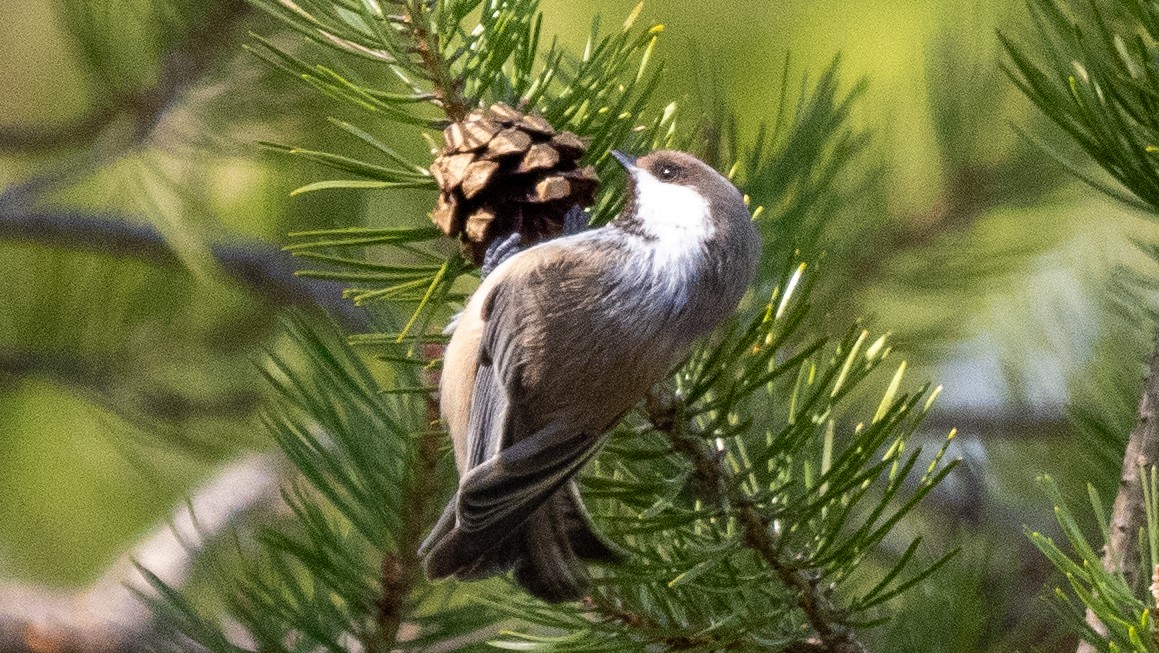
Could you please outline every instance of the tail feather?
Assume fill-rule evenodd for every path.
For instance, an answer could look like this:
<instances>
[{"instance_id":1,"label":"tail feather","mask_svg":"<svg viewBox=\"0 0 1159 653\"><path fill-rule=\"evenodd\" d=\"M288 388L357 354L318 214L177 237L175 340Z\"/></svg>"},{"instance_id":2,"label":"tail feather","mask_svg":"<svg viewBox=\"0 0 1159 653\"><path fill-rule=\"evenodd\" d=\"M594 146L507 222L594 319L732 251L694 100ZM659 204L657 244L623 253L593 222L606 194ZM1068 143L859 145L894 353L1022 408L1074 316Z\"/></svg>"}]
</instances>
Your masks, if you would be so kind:
<instances>
[{"instance_id":1,"label":"tail feather","mask_svg":"<svg viewBox=\"0 0 1159 653\"><path fill-rule=\"evenodd\" d=\"M457 501L457 493L447 505L435 525L419 547L418 554L421 558L427 558L428 554L454 529L456 520L455 509Z\"/></svg>"},{"instance_id":2,"label":"tail feather","mask_svg":"<svg viewBox=\"0 0 1159 653\"><path fill-rule=\"evenodd\" d=\"M501 574L513 568L515 581L531 594L548 602L561 602L581 598L590 580L580 560L618 563L624 556L606 543L595 531L580 498L574 482L568 482L523 523L498 542L483 542L458 528L453 521L455 498L451 503L419 552L425 557L426 572L432 579L453 576L461 580L474 580Z\"/></svg>"},{"instance_id":3,"label":"tail feather","mask_svg":"<svg viewBox=\"0 0 1159 653\"><path fill-rule=\"evenodd\" d=\"M451 499L437 523L420 547L418 553L423 558L426 575L433 580L454 576L461 580L477 580L504 573L514 567L522 548L513 544L519 540L518 536L520 529L498 541L487 541L477 536L473 536L459 528L456 523L456 507L458 499L457 495Z\"/></svg>"},{"instance_id":4,"label":"tail feather","mask_svg":"<svg viewBox=\"0 0 1159 653\"><path fill-rule=\"evenodd\" d=\"M568 541L564 525L555 520L548 509L540 509L529 519L523 532L523 554L515 565L514 578L517 583L532 595L550 603L556 603L580 599L588 584L588 579Z\"/></svg>"}]
</instances>

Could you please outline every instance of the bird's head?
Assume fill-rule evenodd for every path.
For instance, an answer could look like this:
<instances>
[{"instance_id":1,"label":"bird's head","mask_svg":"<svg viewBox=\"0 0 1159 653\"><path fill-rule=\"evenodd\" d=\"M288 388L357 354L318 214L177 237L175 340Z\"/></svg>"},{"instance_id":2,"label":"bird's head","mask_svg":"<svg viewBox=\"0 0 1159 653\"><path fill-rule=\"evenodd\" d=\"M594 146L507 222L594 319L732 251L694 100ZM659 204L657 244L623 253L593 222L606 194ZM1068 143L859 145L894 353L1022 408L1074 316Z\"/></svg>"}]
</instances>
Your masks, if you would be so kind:
<instances>
[{"instance_id":1,"label":"bird's head","mask_svg":"<svg viewBox=\"0 0 1159 653\"><path fill-rule=\"evenodd\" d=\"M730 181L710 166L690 154L672 150L659 150L638 158L613 150L613 155L629 173L628 200L616 223L622 229L649 238L695 238L706 240L722 231L749 221L749 215L740 192Z\"/></svg>"}]
</instances>

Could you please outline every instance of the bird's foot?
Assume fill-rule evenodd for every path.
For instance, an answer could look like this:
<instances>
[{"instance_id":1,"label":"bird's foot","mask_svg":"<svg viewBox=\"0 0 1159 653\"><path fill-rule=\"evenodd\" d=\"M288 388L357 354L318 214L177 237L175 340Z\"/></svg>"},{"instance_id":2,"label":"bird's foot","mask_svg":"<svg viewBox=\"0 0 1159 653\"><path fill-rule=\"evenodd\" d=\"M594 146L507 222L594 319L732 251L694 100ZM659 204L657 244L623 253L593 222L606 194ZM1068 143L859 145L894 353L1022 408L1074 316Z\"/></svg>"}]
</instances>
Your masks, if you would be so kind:
<instances>
[{"instance_id":1,"label":"bird's foot","mask_svg":"<svg viewBox=\"0 0 1159 653\"><path fill-rule=\"evenodd\" d=\"M518 252L522 249L522 237L519 232L515 232L505 237L494 241L487 247L481 267L481 276L485 278L503 262Z\"/></svg>"},{"instance_id":2,"label":"bird's foot","mask_svg":"<svg viewBox=\"0 0 1159 653\"><path fill-rule=\"evenodd\" d=\"M481 267L481 276L485 278L506 260L523 249L523 241L520 232L515 232L505 237L495 240L487 247ZM568 236L580 233L587 230L590 217L581 206L575 205L568 210L564 217L561 236Z\"/></svg>"}]
</instances>

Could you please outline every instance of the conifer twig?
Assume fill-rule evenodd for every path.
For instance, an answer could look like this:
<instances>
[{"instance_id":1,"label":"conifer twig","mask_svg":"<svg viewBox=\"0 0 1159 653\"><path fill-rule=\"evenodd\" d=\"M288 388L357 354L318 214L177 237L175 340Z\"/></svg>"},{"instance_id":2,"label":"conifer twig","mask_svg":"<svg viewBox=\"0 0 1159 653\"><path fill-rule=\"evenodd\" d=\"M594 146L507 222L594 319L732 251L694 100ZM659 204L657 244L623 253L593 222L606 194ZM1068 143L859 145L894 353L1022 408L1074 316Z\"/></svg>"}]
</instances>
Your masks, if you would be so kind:
<instances>
[{"instance_id":1,"label":"conifer twig","mask_svg":"<svg viewBox=\"0 0 1159 653\"><path fill-rule=\"evenodd\" d=\"M428 13L424 9L424 0L405 0L405 20L409 27L415 50L428 74L428 78L432 85L435 101L439 104L450 120L457 122L466 118L470 107L460 93L462 81L451 72L450 63L443 55L438 42L439 36L430 26Z\"/></svg>"},{"instance_id":2,"label":"conifer twig","mask_svg":"<svg viewBox=\"0 0 1159 653\"><path fill-rule=\"evenodd\" d=\"M419 438L412 486L406 496L404 514L404 533L400 534L398 551L385 555L380 567L382 594L379 601L377 620L379 642L389 651L395 644L404 615L404 604L420 573L421 565L417 552L428 525L434 497L438 494L438 468L440 456L439 433L429 430ZM455 77L439 46L439 35L431 28L429 14L425 9L423 0L403 0L403 18L417 54L433 88L433 99L451 121L461 121L467 116L469 109L467 102L460 94L462 80ZM433 393L426 398L427 423L437 426L440 422L438 398ZM440 344L429 344L423 352L428 361L442 358L444 347ZM434 370L425 370L424 374L427 387L437 387L439 379Z\"/></svg>"},{"instance_id":3,"label":"conifer twig","mask_svg":"<svg viewBox=\"0 0 1159 653\"><path fill-rule=\"evenodd\" d=\"M803 641L797 650L822 651L830 653L865 653L869 651L840 620L836 608L806 570L797 568L785 560L779 552L767 518L763 516L746 493L730 479L731 474L721 463L720 457L706 449L703 438L688 432L689 425L683 415L683 405L679 399L663 402L650 395L647 404L648 418L655 428L668 436L672 449L686 457L693 466L695 485L705 499L735 512L743 529L745 546L756 553L772 570L783 585L792 592L796 603L821 643Z\"/></svg>"},{"instance_id":4,"label":"conifer twig","mask_svg":"<svg viewBox=\"0 0 1159 653\"><path fill-rule=\"evenodd\" d=\"M652 619L646 615L628 611L596 596L592 595L584 598L583 603L585 608L599 613L603 618L615 621L640 631L660 631L661 627ZM659 638L672 650L683 650L707 646L712 643L705 635L688 635L676 637L666 635Z\"/></svg>"},{"instance_id":5,"label":"conifer twig","mask_svg":"<svg viewBox=\"0 0 1159 653\"><path fill-rule=\"evenodd\" d=\"M417 552L429 525L431 509L434 505L432 501L438 495L439 483L438 467L440 456L439 440L442 433L429 431L419 436L414 482L407 498L404 526L406 530L401 539L398 553L385 555L382 565L382 578L383 596L379 604L379 629L392 647L398 638L404 615L405 601L420 575L421 565ZM437 402L429 401L434 404L437 416Z\"/></svg>"},{"instance_id":6,"label":"conifer twig","mask_svg":"<svg viewBox=\"0 0 1159 653\"><path fill-rule=\"evenodd\" d=\"M1139 470L1152 467L1159 459L1159 335L1156 344L1148 359L1148 371L1139 405L1137 424L1130 434L1124 457L1119 484L1110 523L1110 537L1103 553L1103 566L1108 572L1121 574L1129 587L1136 592L1140 589L1140 564L1138 542L1139 532L1146 520L1143 484ZM1089 607L1086 613L1086 621L1097 633L1106 634L1106 628ZM1084 640L1077 648L1077 653L1094 653L1097 649Z\"/></svg>"},{"instance_id":7,"label":"conifer twig","mask_svg":"<svg viewBox=\"0 0 1159 653\"><path fill-rule=\"evenodd\" d=\"M410 488L406 495L403 524L404 532L400 534L398 552L385 554L380 567L380 581L383 595L379 598L377 619L378 640L383 652L391 650L398 638L405 614L405 602L420 573L421 563L417 553L424 534L428 528L433 502L439 491L440 432L429 429L418 437L416 450L417 458ZM435 395L428 395L426 402L426 417L430 425L439 425L439 405ZM424 354L428 360L442 356L442 345L428 345ZM424 371L426 385L433 386L437 383L437 373L432 369ZM375 646L368 646L372 653L376 651Z\"/></svg>"}]
</instances>

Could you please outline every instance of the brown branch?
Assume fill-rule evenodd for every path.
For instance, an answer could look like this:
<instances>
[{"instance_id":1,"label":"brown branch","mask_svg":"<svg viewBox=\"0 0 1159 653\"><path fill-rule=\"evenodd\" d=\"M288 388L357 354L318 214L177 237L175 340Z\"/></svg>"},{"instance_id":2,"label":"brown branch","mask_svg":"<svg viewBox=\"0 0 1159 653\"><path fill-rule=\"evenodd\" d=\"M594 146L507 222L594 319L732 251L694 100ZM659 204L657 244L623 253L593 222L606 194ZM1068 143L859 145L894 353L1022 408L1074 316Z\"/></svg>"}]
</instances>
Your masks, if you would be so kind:
<instances>
[{"instance_id":1,"label":"brown branch","mask_svg":"<svg viewBox=\"0 0 1159 653\"><path fill-rule=\"evenodd\" d=\"M666 630L648 616L626 610L597 596L585 596L582 601L584 608L600 618L621 623L637 631L654 631L653 639L662 642L671 650L686 650L706 647L714 643L707 636L688 635L674 636L667 634ZM735 647L730 645L716 650L730 650Z\"/></svg>"},{"instance_id":2,"label":"brown branch","mask_svg":"<svg viewBox=\"0 0 1159 653\"><path fill-rule=\"evenodd\" d=\"M45 211L29 212L9 211L0 206L0 239L140 260L157 266L184 269L184 264L161 234L149 224L135 223L123 216L62 211L51 212ZM292 255L261 241L234 241L210 245L210 253L228 278L276 306L308 308L321 308L349 329L364 330L368 325L366 314L341 297L342 284L333 282L303 278L295 275L298 267Z\"/></svg>"},{"instance_id":3,"label":"brown branch","mask_svg":"<svg viewBox=\"0 0 1159 653\"><path fill-rule=\"evenodd\" d=\"M159 388L147 388L135 393L131 405L127 406L123 398L116 396L118 382L130 373L125 367L121 358L115 355L95 356L88 352L55 349L44 351L0 347L0 387L31 377L50 379L75 391L92 401L122 415L129 414L172 424L209 417L220 418L238 418L252 414L260 403L260 393L250 388L233 389L206 399L188 397L174 390Z\"/></svg>"},{"instance_id":4,"label":"brown branch","mask_svg":"<svg viewBox=\"0 0 1159 653\"><path fill-rule=\"evenodd\" d=\"M1108 572L1121 574L1129 587L1136 592L1140 591L1146 578L1139 575L1140 565L1138 542L1139 533L1146 521L1141 470L1154 466L1159 458L1159 336L1148 360L1148 372L1138 410L1138 422L1130 434L1124 457L1118 489L1110 524L1110 538L1104 550L1103 565ZM1107 630L1089 608L1085 620L1097 632L1105 634ZM1078 646L1077 653L1092 653L1097 650L1085 641Z\"/></svg>"},{"instance_id":5,"label":"brown branch","mask_svg":"<svg viewBox=\"0 0 1159 653\"><path fill-rule=\"evenodd\" d=\"M442 455L440 444L445 434L438 429L440 422L438 398L432 394L427 396L425 409L428 428L417 439L416 457L409 486L405 490L403 525L396 552L385 555L380 567L380 584L382 591L376 616L377 634L367 645L369 653L384 653L393 649L399 639L405 616L408 596L419 578L421 566L418 549L433 517L434 502L439 490L439 466ZM442 358L444 345L433 344L426 347L424 355L428 361ZM438 371L432 368L424 370L424 383L431 388L438 384Z\"/></svg>"},{"instance_id":6,"label":"brown branch","mask_svg":"<svg viewBox=\"0 0 1159 653\"><path fill-rule=\"evenodd\" d=\"M679 400L663 401L650 394L647 403L648 417L654 427L668 436L673 450L687 457L693 465L694 484L705 500L732 509L739 518L744 532L743 544L758 555L773 571L782 584L792 592L798 607L815 633L819 644L804 639L796 650L813 650L831 653L866 653L868 649L860 643L851 629L841 623L839 611L813 579L810 570L797 568L783 559L771 530L769 521L736 483L732 482L731 475L716 453L707 449L704 439L685 432L688 424L683 414L683 405Z\"/></svg>"},{"instance_id":7,"label":"brown branch","mask_svg":"<svg viewBox=\"0 0 1159 653\"><path fill-rule=\"evenodd\" d=\"M121 113L119 103L116 102L96 109L71 121L61 124L49 126L38 125L34 126L0 125L0 151L19 151L23 153L37 153L62 147L84 145L100 135Z\"/></svg>"},{"instance_id":8,"label":"brown branch","mask_svg":"<svg viewBox=\"0 0 1159 653\"><path fill-rule=\"evenodd\" d=\"M470 109L467 100L461 96L462 80L452 73L450 61L444 57L439 42L439 35L430 28L429 11L421 0L406 0L404 20L410 27L411 36L415 43L415 51L429 75L436 101L451 121L458 122L464 120L468 114Z\"/></svg>"},{"instance_id":9,"label":"brown branch","mask_svg":"<svg viewBox=\"0 0 1159 653\"><path fill-rule=\"evenodd\" d=\"M431 519L432 499L437 496L438 488L441 432L428 430L418 438L417 458L411 485L407 490L404 505L403 529L399 539L397 552L385 555L380 568L380 581L382 595L378 603L377 625L378 629L376 641L368 643L367 649L372 653L384 653L393 649L398 641L406 612L408 595L417 582L421 567L417 552Z\"/></svg>"},{"instance_id":10,"label":"brown branch","mask_svg":"<svg viewBox=\"0 0 1159 653\"><path fill-rule=\"evenodd\" d=\"M406 493L403 521L403 532L399 539L398 551L385 556L381 564L380 579L382 591L377 614L378 638L367 647L372 651L392 649L399 636L407 596L417 580L421 566L417 551L433 517L434 499L438 492L438 472L442 434L438 429L441 422L437 395L431 393L426 400L428 428L418 441L417 457L412 484ZM461 96L462 80L451 72L451 62L443 56L439 41L440 37L430 26L430 10L422 0L403 0L403 12L398 21L407 28L414 44L411 49L419 58L433 87L432 101L440 106L449 119L456 122L464 120L469 112L468 102ZM441 359L444 345L428 345L424 354L427 360ZM438 387L439 377L433 368L424 372L424 383L429 387Z\"/></svg>"},{"instance_id":11,"label":"brown branch","mask_svg":"<svg viewBox=\"0 0 1159 653\"><path fill-rule=\"evenodd\" d=\"M777 547L771 534L768 521L751 502L746 501L740 505L739 513L744 527L746 545L758 553L773 570L784 585L794 591L799 601L799 606L824 646L823 650L833 653L863 653L867 650L854 636L851 630L841 624L837 618L837 610L805 570L796 569L784 563L777 554Z\"/></svg>"}]
</instances>

